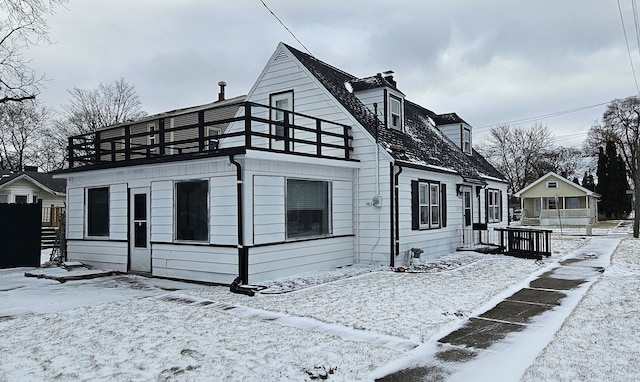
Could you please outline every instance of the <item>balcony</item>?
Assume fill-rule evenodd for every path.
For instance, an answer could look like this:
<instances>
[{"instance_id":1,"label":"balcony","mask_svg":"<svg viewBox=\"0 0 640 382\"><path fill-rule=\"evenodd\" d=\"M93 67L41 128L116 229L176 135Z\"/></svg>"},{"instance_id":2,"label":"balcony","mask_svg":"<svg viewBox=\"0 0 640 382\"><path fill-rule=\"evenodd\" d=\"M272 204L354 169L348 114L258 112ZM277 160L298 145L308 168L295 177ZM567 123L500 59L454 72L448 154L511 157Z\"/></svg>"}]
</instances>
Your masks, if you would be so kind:
<instances>
[{"instance_id":1,"label":"balcony","mask_svg":"<svg viewBox=\"0 0 640 382\"><path fill-rule=\"evenodd\" d=\"M344 160L352 160L352 139L350 126L298 113L250 102L241 102L197 110L161 114L129 123L110 126L91 133L70 137L68 143L69 169L86 170L99 168L129 166L141 164L244 153L248 150L260 150L295 155Z\"/></svg>"}]
</instances>

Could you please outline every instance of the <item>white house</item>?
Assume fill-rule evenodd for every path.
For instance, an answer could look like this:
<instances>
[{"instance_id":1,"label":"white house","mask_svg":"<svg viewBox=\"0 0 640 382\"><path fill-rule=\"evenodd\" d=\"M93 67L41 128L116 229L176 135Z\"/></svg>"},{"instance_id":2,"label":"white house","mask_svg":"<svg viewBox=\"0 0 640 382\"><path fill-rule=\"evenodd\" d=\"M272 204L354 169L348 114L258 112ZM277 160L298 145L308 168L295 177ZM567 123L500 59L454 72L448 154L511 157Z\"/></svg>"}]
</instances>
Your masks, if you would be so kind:
<instances>
[{"instance_id":1,"label":"white house","mask_svg":"<svg viewBox=\"0 0 640 382\"><path fill-rule=\"evenodd\" d=\"M64 179L53 179L51 174L38 172L36 168L27 168L26 171L15 172L4 170L0 170L0 203L19 203L27 204L40 202L42 205L42 222L43 226L57 226L58 220L60 213L64 210L66 198L66 183Z\"/></svg>"},{"instance_id":2,"label":"white house","mask_svg":"<svg viewBox=\"0 0 640 382\"><path fill-rule=\"evenodd\" d=\"M70 139L70 168L58 174L67 179L67 241L69 259L124 272L139 272L159 276L229 284L236 278L244 285L304 271L312 271L361 262L371 262L395 266L405 264L412 249L424 250L423 256L434 258L475 242L472 229L507 224L506 180L472 148L472 127L452 113L442 117L406 99L389 72L365 78L356 77L282 43L277 48L243 102L222 100L204 108L166 113ZM214 139L207 133L214 127L221 128ZM448 129L440 130L438 123L445 123Z\"/></svg>"}]
</instances>

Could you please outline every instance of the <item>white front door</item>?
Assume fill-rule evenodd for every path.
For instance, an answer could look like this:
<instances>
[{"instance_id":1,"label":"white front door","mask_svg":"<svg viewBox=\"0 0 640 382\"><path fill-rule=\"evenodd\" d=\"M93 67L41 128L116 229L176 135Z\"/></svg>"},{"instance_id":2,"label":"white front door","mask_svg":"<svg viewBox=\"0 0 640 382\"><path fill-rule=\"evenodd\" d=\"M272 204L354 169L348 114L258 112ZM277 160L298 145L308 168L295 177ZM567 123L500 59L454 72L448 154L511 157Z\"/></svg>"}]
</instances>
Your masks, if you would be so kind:
<instances>
[{"instance_id":1,"label":"white front door","mask_svg":"<svg viewBox=\"0 0 640 382\"><path fill-rule=\"evenodd\" d=\"M472 187L465 186L462 191L463 195L463 247L469 247L473 245L473 233L472 226L473 222L472 193Z\"/></svg>"},{"instance_id":2,"label":"white front door","mask_svg":"<svg viewBox=\"0 0 640 382\"><path fill-rule=\"evenodd\" d=\"M149 187L143 187L141 188L131 188L129 191L130 196L129 221L129 270L132 272L151 273L151 267L150 228L149 230L150 192Z\"/></svg>"}]
</instances>

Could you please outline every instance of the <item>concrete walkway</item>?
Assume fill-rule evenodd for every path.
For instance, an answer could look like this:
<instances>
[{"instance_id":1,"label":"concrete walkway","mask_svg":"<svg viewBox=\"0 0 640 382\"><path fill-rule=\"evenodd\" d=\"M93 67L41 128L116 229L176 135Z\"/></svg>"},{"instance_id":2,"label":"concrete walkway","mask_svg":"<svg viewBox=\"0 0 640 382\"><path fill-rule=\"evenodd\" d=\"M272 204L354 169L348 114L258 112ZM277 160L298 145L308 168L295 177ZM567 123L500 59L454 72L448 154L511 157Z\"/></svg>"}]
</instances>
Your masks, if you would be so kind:
<instances>
[{"instance_id":1,"label":"concrete walkway","mask_svg":"<svg viewBox=\"0 0 640 382\"><path fill-rule=\"evenodd\" d=\"M435 344L426 344L434 349L418 362L423 365L393 373L377 380L387 382L438 381L473 381L480 380L503 381L517 381L539 353L552 339L554 334L577 305L589 288L599 277L609 264L611 256L618 244L626 235L611 235L592 238L586 245L572 253L559 262L549 265L545 272L531 280L522 288L498 303L492 308L469 318L461 327L438 339Z\"/></svg>"}]
</instances>

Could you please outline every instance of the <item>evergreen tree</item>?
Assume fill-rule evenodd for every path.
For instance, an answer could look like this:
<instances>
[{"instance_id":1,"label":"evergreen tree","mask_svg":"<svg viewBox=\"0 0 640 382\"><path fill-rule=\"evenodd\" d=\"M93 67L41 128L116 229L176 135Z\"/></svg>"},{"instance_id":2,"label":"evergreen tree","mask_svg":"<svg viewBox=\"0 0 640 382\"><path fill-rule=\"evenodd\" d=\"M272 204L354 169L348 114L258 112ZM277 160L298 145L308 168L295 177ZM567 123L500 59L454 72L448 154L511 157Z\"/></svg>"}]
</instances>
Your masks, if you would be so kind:
<instances>
[{"instance_id":1,"label":"evergreen tree","mask_svg":"<svg viewBox=\"0 0 640 382\"><path fill-rule=\"evenodd\" d=\"M617 152L615 144L611 141L607 141L605 149L599 147L597 177L598 175L598 183L596 190L601 196L599 207L601 213L605 214L606 217L612 217L619 218L630 209L630 197L625 193L629 186L626 174L626 169L623 158Z\"/></svg>"},{"instance_id":2,"label":"evergreen tree","mask_svg":"<svg viewBox=\"0 0 640 382\"><path fill-rule=\"evenodd\" d=\"M576 177L573 178L573 183L578 184L576 185L580 185L580 182L578 178Z\"/></svg>"},{"instance_id":3,"label":"evergreen tree","mask_svg":"<svg viewBox=\"0 0 640 382\"><path fill-rule=\"evenodd\" d=\"M583 177L582 186L587 189L591 191L595 191L596 186L595 185L594 177L591 173L585 172Z\"/></svg>"}]
</instances>

